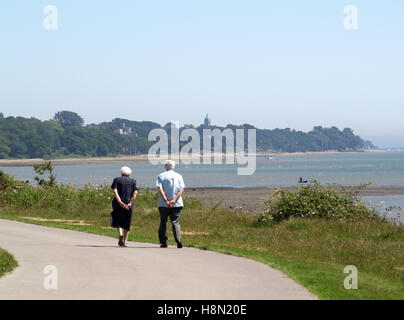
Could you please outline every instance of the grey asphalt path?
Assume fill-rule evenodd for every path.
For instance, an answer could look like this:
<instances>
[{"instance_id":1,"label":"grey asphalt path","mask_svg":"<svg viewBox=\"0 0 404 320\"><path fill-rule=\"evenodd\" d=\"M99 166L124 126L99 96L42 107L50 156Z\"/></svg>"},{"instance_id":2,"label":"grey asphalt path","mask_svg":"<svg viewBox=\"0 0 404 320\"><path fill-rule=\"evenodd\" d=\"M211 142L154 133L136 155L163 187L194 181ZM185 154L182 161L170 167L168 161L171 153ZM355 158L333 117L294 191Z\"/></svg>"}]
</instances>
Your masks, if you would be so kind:
<instances>
[{"instance_id":1,"label":"grey asphalt path","mask_svg":"<svg viewBox=\"0 0 404 320\"><path fill-rule=\"evenodd\" d=\"M0 299L153 299L162 300L173 299L177 300L190 299L241 299L245 300L256 299L316 299L307 290L278 271L256 261L192 248L178 249L174 246L163 250L156 244L130 242L128 248L117 247L117 240L108 237L5 220L0 219L0 247L12 253L16 258L20 266L0 279ZM56 266L58 274L58 290L48 290L44 289L44 268L48 265Z\"/></svg>"}]
</instances>

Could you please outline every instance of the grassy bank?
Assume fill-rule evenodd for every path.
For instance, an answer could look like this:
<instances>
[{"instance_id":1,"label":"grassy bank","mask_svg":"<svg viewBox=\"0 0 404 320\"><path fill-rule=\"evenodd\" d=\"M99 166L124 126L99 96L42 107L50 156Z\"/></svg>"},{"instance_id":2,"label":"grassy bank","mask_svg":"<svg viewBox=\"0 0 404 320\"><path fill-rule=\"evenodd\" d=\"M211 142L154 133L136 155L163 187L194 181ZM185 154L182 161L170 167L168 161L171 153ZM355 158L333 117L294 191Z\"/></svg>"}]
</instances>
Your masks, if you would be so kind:
<instances>
[{"instance_id":1,"label":"grassy bank","mask_svg":"<svg viewBox=\"0 0 404 320\"><path fill-rule=\"evenodd\" d=\"M256 259L280 270L307 288L321 299L404 299L404 227L369 216L358 219L343 219L321 216L321 212L313 217L290 216L275 223L262 224L262 215L237 213L222 209L218 206L206 207L200 201L193 199L185 199L185 207L182 218L183 237L185 245ZM115 237L117 232L109 227L109 216L111 209L112 193L108 187L88 187L81 191L71 187L57 187L49 190L21 185L16 185L1 193L3 206L0 218L11 219L55 227L65 228ZM159 217L156 205L157 196L155 192L142 189L136 202L130 240L158 243L157 232ZM359 290L346 290L343 285L344 278L348 275L343 272L345 265L355 265L359 272ZM348 201L343 197L336 197L333 201L343 202ZM352 206L358 206L362 216L364 208L353 202ZM274 210L273 201L266 214ZM296 201L291 196L288 201ZM324 205L324 210L329 211L328 207ZM111 239L111 243L115 243L116 239Z\"/></svg>"},{"instance_id":2,"label":"grassy bank","mask_svg":"<svg viewBox=\"0 0 404 320\"><path fill-rule=\"evenodd\" d=\"M18 266L17 262L11 254L4 250L0 248L0 277L1 277L5 274L11 271L16 267Z\"/></svg>"},{"instance_id":3,"label":"grassy bank","mask_svg":"<svg viewBox=\"0 0 404 320\"><path fill-rule=\"evenodd\" d=\"M404 299L404 293L404 237L402 227L374 222L358 222L352 225L341 222L316 219L306 220L297 218L266 228L257 228L253 226L255 216L208 210L185 210L182 218L183 236L185 245L252 258L261 261L281 270L314 293L321 299ZM108 212L100 213L86 213L61 217L54 211L35 211L3 212L0 217L26 222L81 231L115 237L116 232L108 227ZM153 210L136 209L130 241L157 242L158 212ZM343 283L345 276L343 270L346 265L355 265L359 271L359 290L344 290ZM30 220L31 217L41 217L45 219L68 219L77 221L40 221ZM80 221L90 224L84 226ZM115 243L116 239L111 239L111 243Z\"/></svg>"}]
</instances>

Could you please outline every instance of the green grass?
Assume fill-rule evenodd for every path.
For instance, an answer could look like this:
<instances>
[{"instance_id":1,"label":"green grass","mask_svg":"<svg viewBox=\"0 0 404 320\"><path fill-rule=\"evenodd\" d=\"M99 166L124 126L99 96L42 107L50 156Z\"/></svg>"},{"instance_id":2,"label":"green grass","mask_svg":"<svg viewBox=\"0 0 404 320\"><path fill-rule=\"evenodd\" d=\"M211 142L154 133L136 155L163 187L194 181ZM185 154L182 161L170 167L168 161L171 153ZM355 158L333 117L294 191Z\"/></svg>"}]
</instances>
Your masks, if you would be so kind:
<instances>
[{"instance_id":1,"label":"green grass","mask_svg":"<svg viewBox=\"0 0 404 320\"><path fill-rule=\"evenodd\" d=\"M301 205L301 200L311 200L310 205L316 206L314 199L321 202L322 208L318 211L318 215L301 217L294 215L275 223L262 223L262 215L228 211L216 206L207 208L198 200L186 198L181 221L184 245L255 259L278 269L304 286L321 299L404 299L404 227L364 214L364 208L355 202L348 203L351 207L347 212L349 217L345 219L326 217L321 213L329 212L325 205L332 203L339 204L347 202L345 197L340 197L321 189L321 197L311 196L308 189L302 193L303 199L296 199L291 193L281 203L283 211L297 202ZM109 215L111 211L112 192L108 186L92 187L88 186L82 190L67 186L60 186L50 189L18 184L4 179L2 189L0 180L0 218L8 219L116 237L116 230L109 227ZM159 223L156 191L141 190L136 201L130 236L130 241L151 242L158 243L157 231ZM342 284L346 275L343 271L346 265L355 265L359 273L359 290L346 290ZM91 225L74 225L65 221L31 221L31 217L81 221ZM272 202L271 209L274 214L278 214L276 203ZM360 219L355 216L355 207L359 208ZM327 195L332 196L325 201Z\"/></svg>"},{"instance_id":2,"label":"green grass","mask_svg":"<svg viewBox=\"0 0 404 320\"><path fill-rule=\"evenodd\" d=\"M6 251L2 249L0 249L0 277L1 277L5 274L11 271L16 267L18 266L17 262L11 254Z\"/></svg>"},{"instance_id":3,"label":"green grass","mask_svg":"<svg viewBox=\"0 0 404 320\"><path fill-rule=\"evenodd\" d=\"M272 226L258 228L253 225L257 216L249 214L235 213L219 209L200 208L202 209L184 209L181 223L185 245L254 259L263 262L280 270L307 288L321 299L404 299L404 236L403 227L389 223L373 221L363 221L352 223L314 219L295 218ZM0 217L44 225L116 237L116 231L109 227L109 215L110 209L61 215L55 210L20 210L2 213ZM130 241L158 242L157 231L159 220L157 209L143 208L135 208ZM346 290L343 286L343 281L346 275L342 271L346 265L355 265L359 271L359 290ZM88 222L92 226L82 226L59 222L45 222L31 221L21 217L40 217L50 219L76 219Z\"/></svg>"}]
</instances>

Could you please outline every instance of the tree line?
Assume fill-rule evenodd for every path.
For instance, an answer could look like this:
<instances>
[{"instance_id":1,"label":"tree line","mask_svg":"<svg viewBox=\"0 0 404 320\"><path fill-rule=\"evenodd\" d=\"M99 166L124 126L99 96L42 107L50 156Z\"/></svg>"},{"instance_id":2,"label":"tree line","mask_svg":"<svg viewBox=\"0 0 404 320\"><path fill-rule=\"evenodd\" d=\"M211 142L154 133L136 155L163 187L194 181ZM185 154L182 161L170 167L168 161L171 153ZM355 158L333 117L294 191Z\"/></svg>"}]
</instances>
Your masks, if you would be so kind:
<instances>
[{"instance_id":1,"label":"tree line","mask_svg":"<svg viewBox=\"0 0 404 320\"><path fill-rule=\"evenodd\" d=\"M152 129L169 127L148 121L132 121L118 118L111 121L98 124L84 125L84 119L77 114L69 111L62 111L55 114L53 119L42 121L34 118L14 117L6 117L0 112L0 159L17 158L42 158L46 159L76 156L92 157L142 154L147 153L153 142L148 141L148 134ZM341 131L337 127L325 128L318 126L308 133L289 129L257 129L257 151L266 152L300 152L336 150L341 151L375 148L371 142L363 140L347 127ZM231 130L255 128L249 124L240 126L228 125ZM200 133L204 129L203 125L196 128ZM210 128L225 129L222 127L215 127Z\"/></svg>"}]
</instances>

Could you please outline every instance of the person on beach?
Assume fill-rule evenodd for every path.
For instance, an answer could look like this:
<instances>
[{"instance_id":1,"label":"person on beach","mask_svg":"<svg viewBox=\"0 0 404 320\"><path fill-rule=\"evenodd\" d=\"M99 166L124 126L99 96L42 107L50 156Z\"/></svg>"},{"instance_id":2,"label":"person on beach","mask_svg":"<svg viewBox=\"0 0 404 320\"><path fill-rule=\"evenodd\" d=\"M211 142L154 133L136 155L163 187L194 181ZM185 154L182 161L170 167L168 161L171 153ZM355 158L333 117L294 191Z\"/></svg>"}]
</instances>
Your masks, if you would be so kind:
<instances>
[{"instance_id":1,"label":"person on beach","mask_svg":"<svg viewBox=\"0 0 404 320\"><path fill-rule=\"evenodd\" d=\"M111 187L114 192L114 197L112 204L113 211L111 214L111 225L113 228L117 228L119 237L118 245L126 248L131 224L132 214L135 198L136 200L138 187L135 179L129 178L132 172L130 168L125 166L120 169L121 176L114 179Z\"/></svg>"},{"instance_id":2,"label":"person on beach","mask_svg":"<svg viewBox=\"0 0 404 320\"><path fill-rule=\"evenodd\" d=\"M160 225L158 233L161 248L168 248L167 239L167 222L169 217L171 222L174 236L178 248L182 248L182 241L180 225L180 217L183 206L182 196L185 186L182 176L178 173L174 171L175 163L173 160L166 160L165 167L166 171L160 174L157 179L156 184L159 193L158 206L160 217Z\"/></svg>"}]
</instances>

